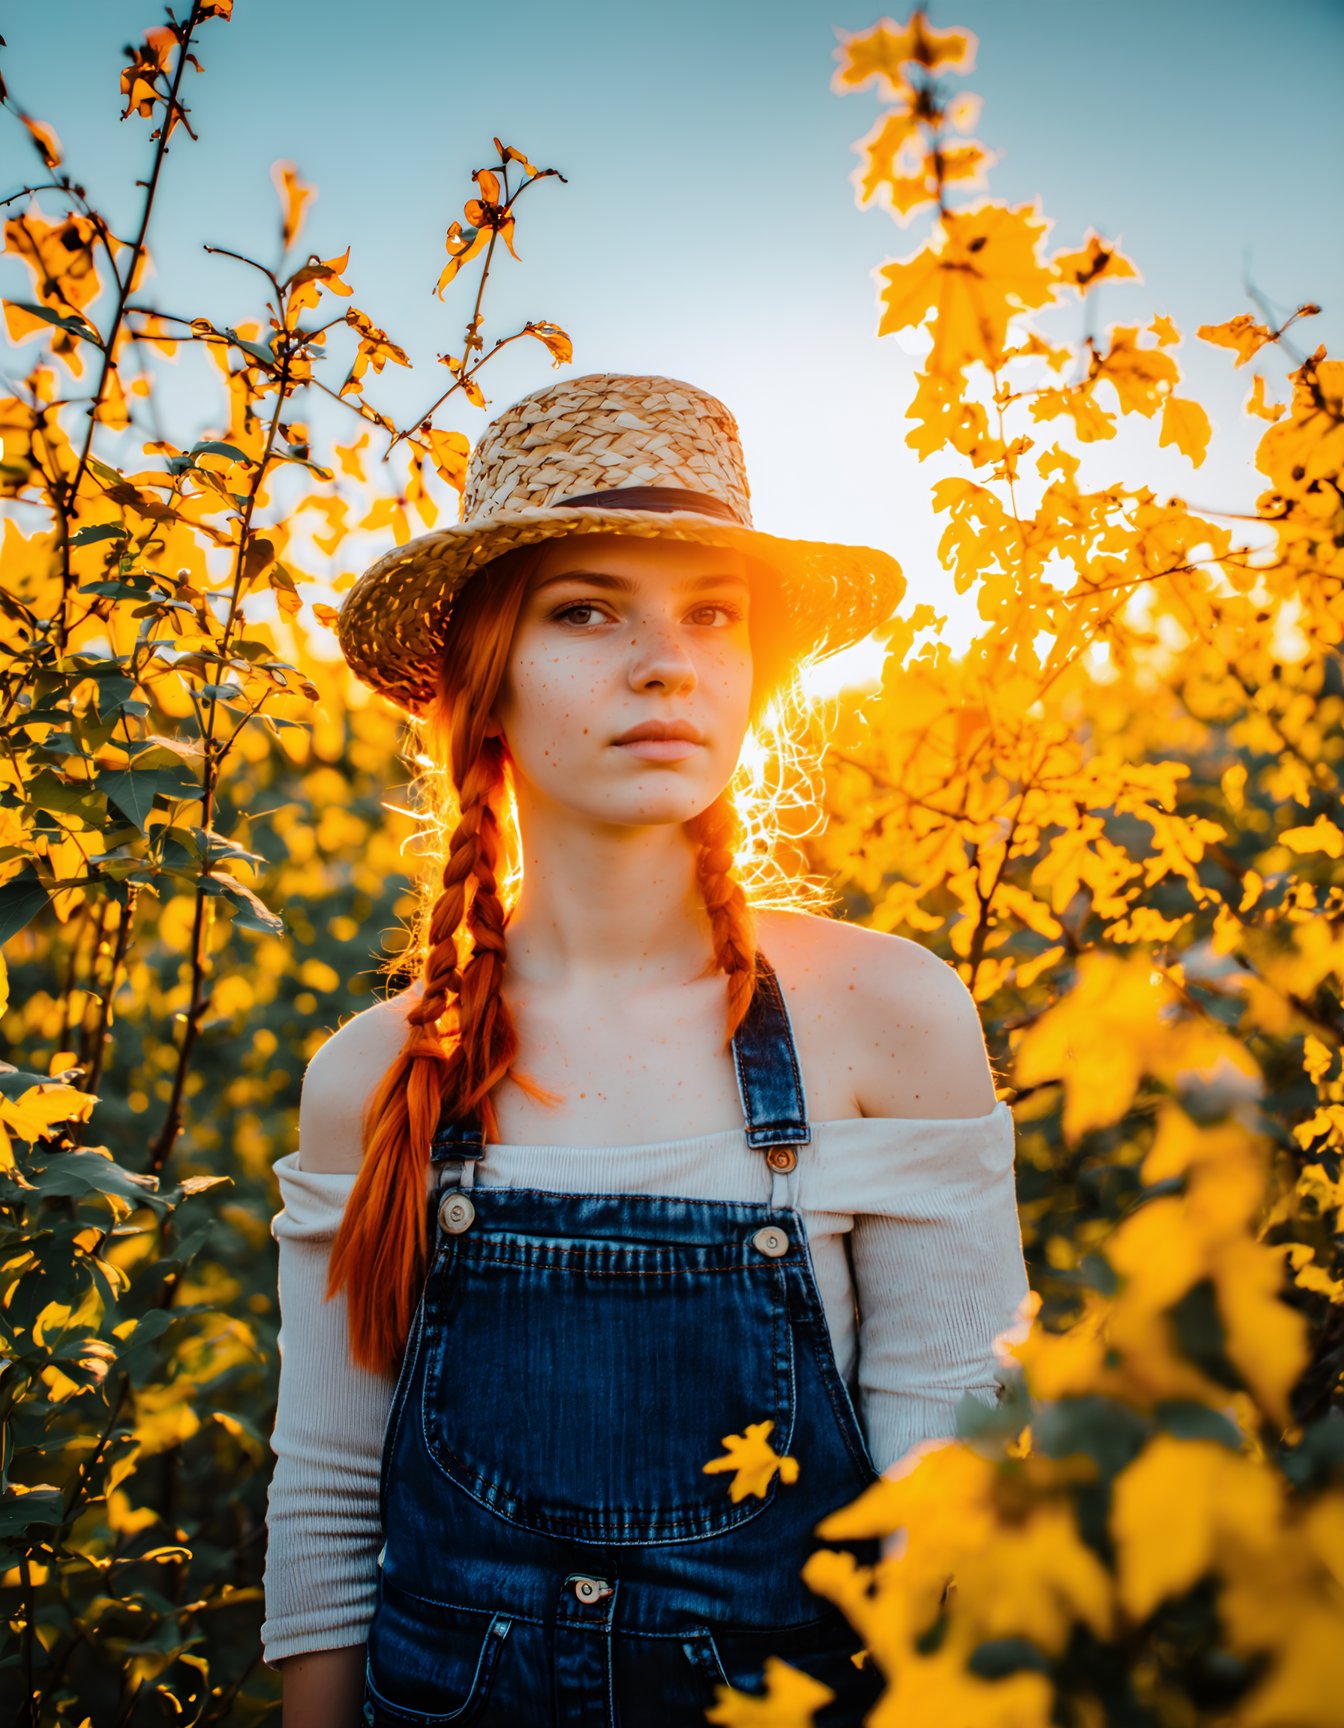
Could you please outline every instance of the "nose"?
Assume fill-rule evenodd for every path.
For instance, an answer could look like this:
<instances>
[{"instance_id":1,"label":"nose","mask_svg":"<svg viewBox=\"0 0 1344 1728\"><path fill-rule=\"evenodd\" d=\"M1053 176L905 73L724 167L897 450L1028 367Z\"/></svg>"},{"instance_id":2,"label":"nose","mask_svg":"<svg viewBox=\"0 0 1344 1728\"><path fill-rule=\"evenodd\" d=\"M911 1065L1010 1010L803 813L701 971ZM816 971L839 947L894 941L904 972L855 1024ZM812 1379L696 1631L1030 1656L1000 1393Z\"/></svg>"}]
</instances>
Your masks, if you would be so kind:
<instances>
[{"instance_id":1,"label":"nose","mask_svg":"<svg viewBox=\"0 0 1344 1728\"><path fill-rule=\"evenodd\" d=\"M664 626L652 626L630 639L629 681L633 690L661 689L667 691L686 692L696 684L696 671L692 660L672 628Z\"/></svg>"}]
</instances>

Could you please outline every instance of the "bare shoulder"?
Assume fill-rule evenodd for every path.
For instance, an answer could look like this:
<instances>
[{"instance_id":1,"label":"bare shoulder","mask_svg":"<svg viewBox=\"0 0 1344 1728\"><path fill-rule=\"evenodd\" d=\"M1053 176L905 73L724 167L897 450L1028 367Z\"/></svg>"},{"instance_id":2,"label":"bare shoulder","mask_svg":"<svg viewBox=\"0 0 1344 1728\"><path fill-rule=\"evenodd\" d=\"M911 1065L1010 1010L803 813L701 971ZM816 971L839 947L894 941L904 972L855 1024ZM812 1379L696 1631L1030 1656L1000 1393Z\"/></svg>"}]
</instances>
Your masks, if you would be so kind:
<instances>
[{"instance_id":1,"label":"bare shoulder","mask_svg":"<svg viewBox=\"0 0 1344 1728\"><path fill-rule=\"evenodd\" d=\"M795 1021L796 1007L811 1007L828 1023L829 1059L850 1069L857 1112L863 1116L956 1117L984 1115L995 1108L996 1097L978 1009L970 992L954 968L915 941L809 912L762 912L758 924L760 945L779 971Z\"/></svg>"},{"instance_id":2,"label":"bare shoulder","mask_svg":"<svg viewBox=\"0 0 1344 1728\"><path fill-rule=\"evenodd\" d=\"M299 1164L304 1170L341 1174L357 1174L362 1160L362 1118L365 1105L406 1040L405 1008L420 989L419 984L356 1013L336 1029L310 1059L302 1081L299 1118Z\"/></svg>"}]
</instances>

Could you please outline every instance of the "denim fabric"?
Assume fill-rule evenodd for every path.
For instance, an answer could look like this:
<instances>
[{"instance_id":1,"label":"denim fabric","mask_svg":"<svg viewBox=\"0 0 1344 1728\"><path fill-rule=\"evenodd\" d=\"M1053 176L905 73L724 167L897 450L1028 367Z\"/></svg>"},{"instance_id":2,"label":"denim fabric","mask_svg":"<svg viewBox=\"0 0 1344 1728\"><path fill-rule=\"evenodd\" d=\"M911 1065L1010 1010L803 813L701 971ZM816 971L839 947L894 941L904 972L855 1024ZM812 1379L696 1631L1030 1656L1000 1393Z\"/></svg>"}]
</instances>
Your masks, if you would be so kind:
<instances>
[{"instance_id":1,"label":"denim fabric","mask_svg":"<svg viewBox=\"0 0 1344 1728\"><path fill-rule=\"evenodd\" d=\"M817 1728L858 1728L882 1689L876 1669L850 1661L860 1642L844 1616L802 1583L798 1570L819 1543L813 1527L877 1479L848 1388L838 1370L791 1173L769 1169L763 1156L761 1203L464 1185L476 1212L467 1228L452 1234L434 1218L435 1248L389 1411L379 1493L385 1540L367 1649L363 1720L368 1726L484 1723L499 1728L689 1728L702 1723L719 1684L762 1693L764 1659L772 1653L829 1685L837 1697L815 1717ZM811 1137L788 1016L772 968L758 955L758 989L733 1048L750 1145L806 1145ZM731 1500L732 1472L706 1474L701 1466L724 1451L723 1438L768 1418L771 1448L799 1460L798 1479ZM432 1157L452 1175L485 1154L477 1123L454 1123L436 1133ZM786 1252L769 1254L754 1239L769 1224L788 1237ZM863 1563L878 1559L877 1542L845 1545Z\"/></svg>"}]
</instances>

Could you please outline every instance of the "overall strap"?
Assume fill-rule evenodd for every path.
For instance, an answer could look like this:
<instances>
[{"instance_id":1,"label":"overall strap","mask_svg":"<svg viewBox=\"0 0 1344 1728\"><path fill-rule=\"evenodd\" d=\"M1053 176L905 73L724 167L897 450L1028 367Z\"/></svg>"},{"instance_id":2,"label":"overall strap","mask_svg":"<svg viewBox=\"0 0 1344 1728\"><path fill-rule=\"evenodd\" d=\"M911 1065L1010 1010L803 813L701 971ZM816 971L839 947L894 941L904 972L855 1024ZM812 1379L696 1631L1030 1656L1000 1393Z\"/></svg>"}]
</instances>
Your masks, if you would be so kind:
<instances>
[{"instance_id":1,"label":"overall strap","mask_svg":"<svg viewBox=\"0 0 1344 1728\"><path fill-rule=\"evenodd\" d=\"M452 1159L478 1160L484 1157L483 1131L479 1118L473 1113L468 1119L455 1122L441 1119L431 1142L430 1160L433 1166Z\"/></svg>"},{"instance_id":2,"label":"overall strap","mask_svg":"<svg viewBox=\"0 0 1344 1728\"><path fill-rule=\"evenodd\" d=\"M748 1146L765 1151L767 1164L776 1172L790 1172L798 1162L795 1147L811 1141L801 1074L786 1006L778 977L764 953L757 949L755 990L749 1008L731 1043L744 1113Z\"/></svg>"}]
</instances>

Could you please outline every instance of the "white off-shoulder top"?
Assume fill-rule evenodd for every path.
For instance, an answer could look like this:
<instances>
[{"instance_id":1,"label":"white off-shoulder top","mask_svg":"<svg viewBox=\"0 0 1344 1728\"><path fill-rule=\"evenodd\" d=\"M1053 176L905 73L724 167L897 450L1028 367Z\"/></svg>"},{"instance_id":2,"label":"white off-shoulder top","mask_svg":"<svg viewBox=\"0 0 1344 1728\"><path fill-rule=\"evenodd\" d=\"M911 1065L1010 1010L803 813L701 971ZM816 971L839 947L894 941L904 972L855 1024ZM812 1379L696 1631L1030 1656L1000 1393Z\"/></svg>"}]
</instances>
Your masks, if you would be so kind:
<instances>
[{"instance_id":1,"label":"white off-shoulder top","mask_svg":"<svg viewBox=\"0 0 1344 1728\"><path fill-rule=\"evenodd\" d=\"M849 1384L875 1467L884 1473L921 1442L953 1437L955 1405L964 1393L994 1403L1001 1342L1026 1328L1028 1289L1014 1179L1015 1123L1002 1100L987 1116L951 1118L861 1118L816 1122L791 1179L794 1204L804 1220L838 1366ZM356 1177L305 1170L293 1151L275 1162L282 1206L270 1225L278 1246L280 1380L272 1447L276 1460L268 1497L263 1658L270 1667L294 1653L361 1644L373 1614L380 1532L378 1489L384 1431L395 1382L350 1362L344 1294L324 1302L329 1251ZM613 1147L490 1144L474 1173L474 1183L596 1193L640 1192L729 1201L767 1201L771 1179L762 1157L737 1129L682 1139Z\"/></svg>"}]
</instances>

